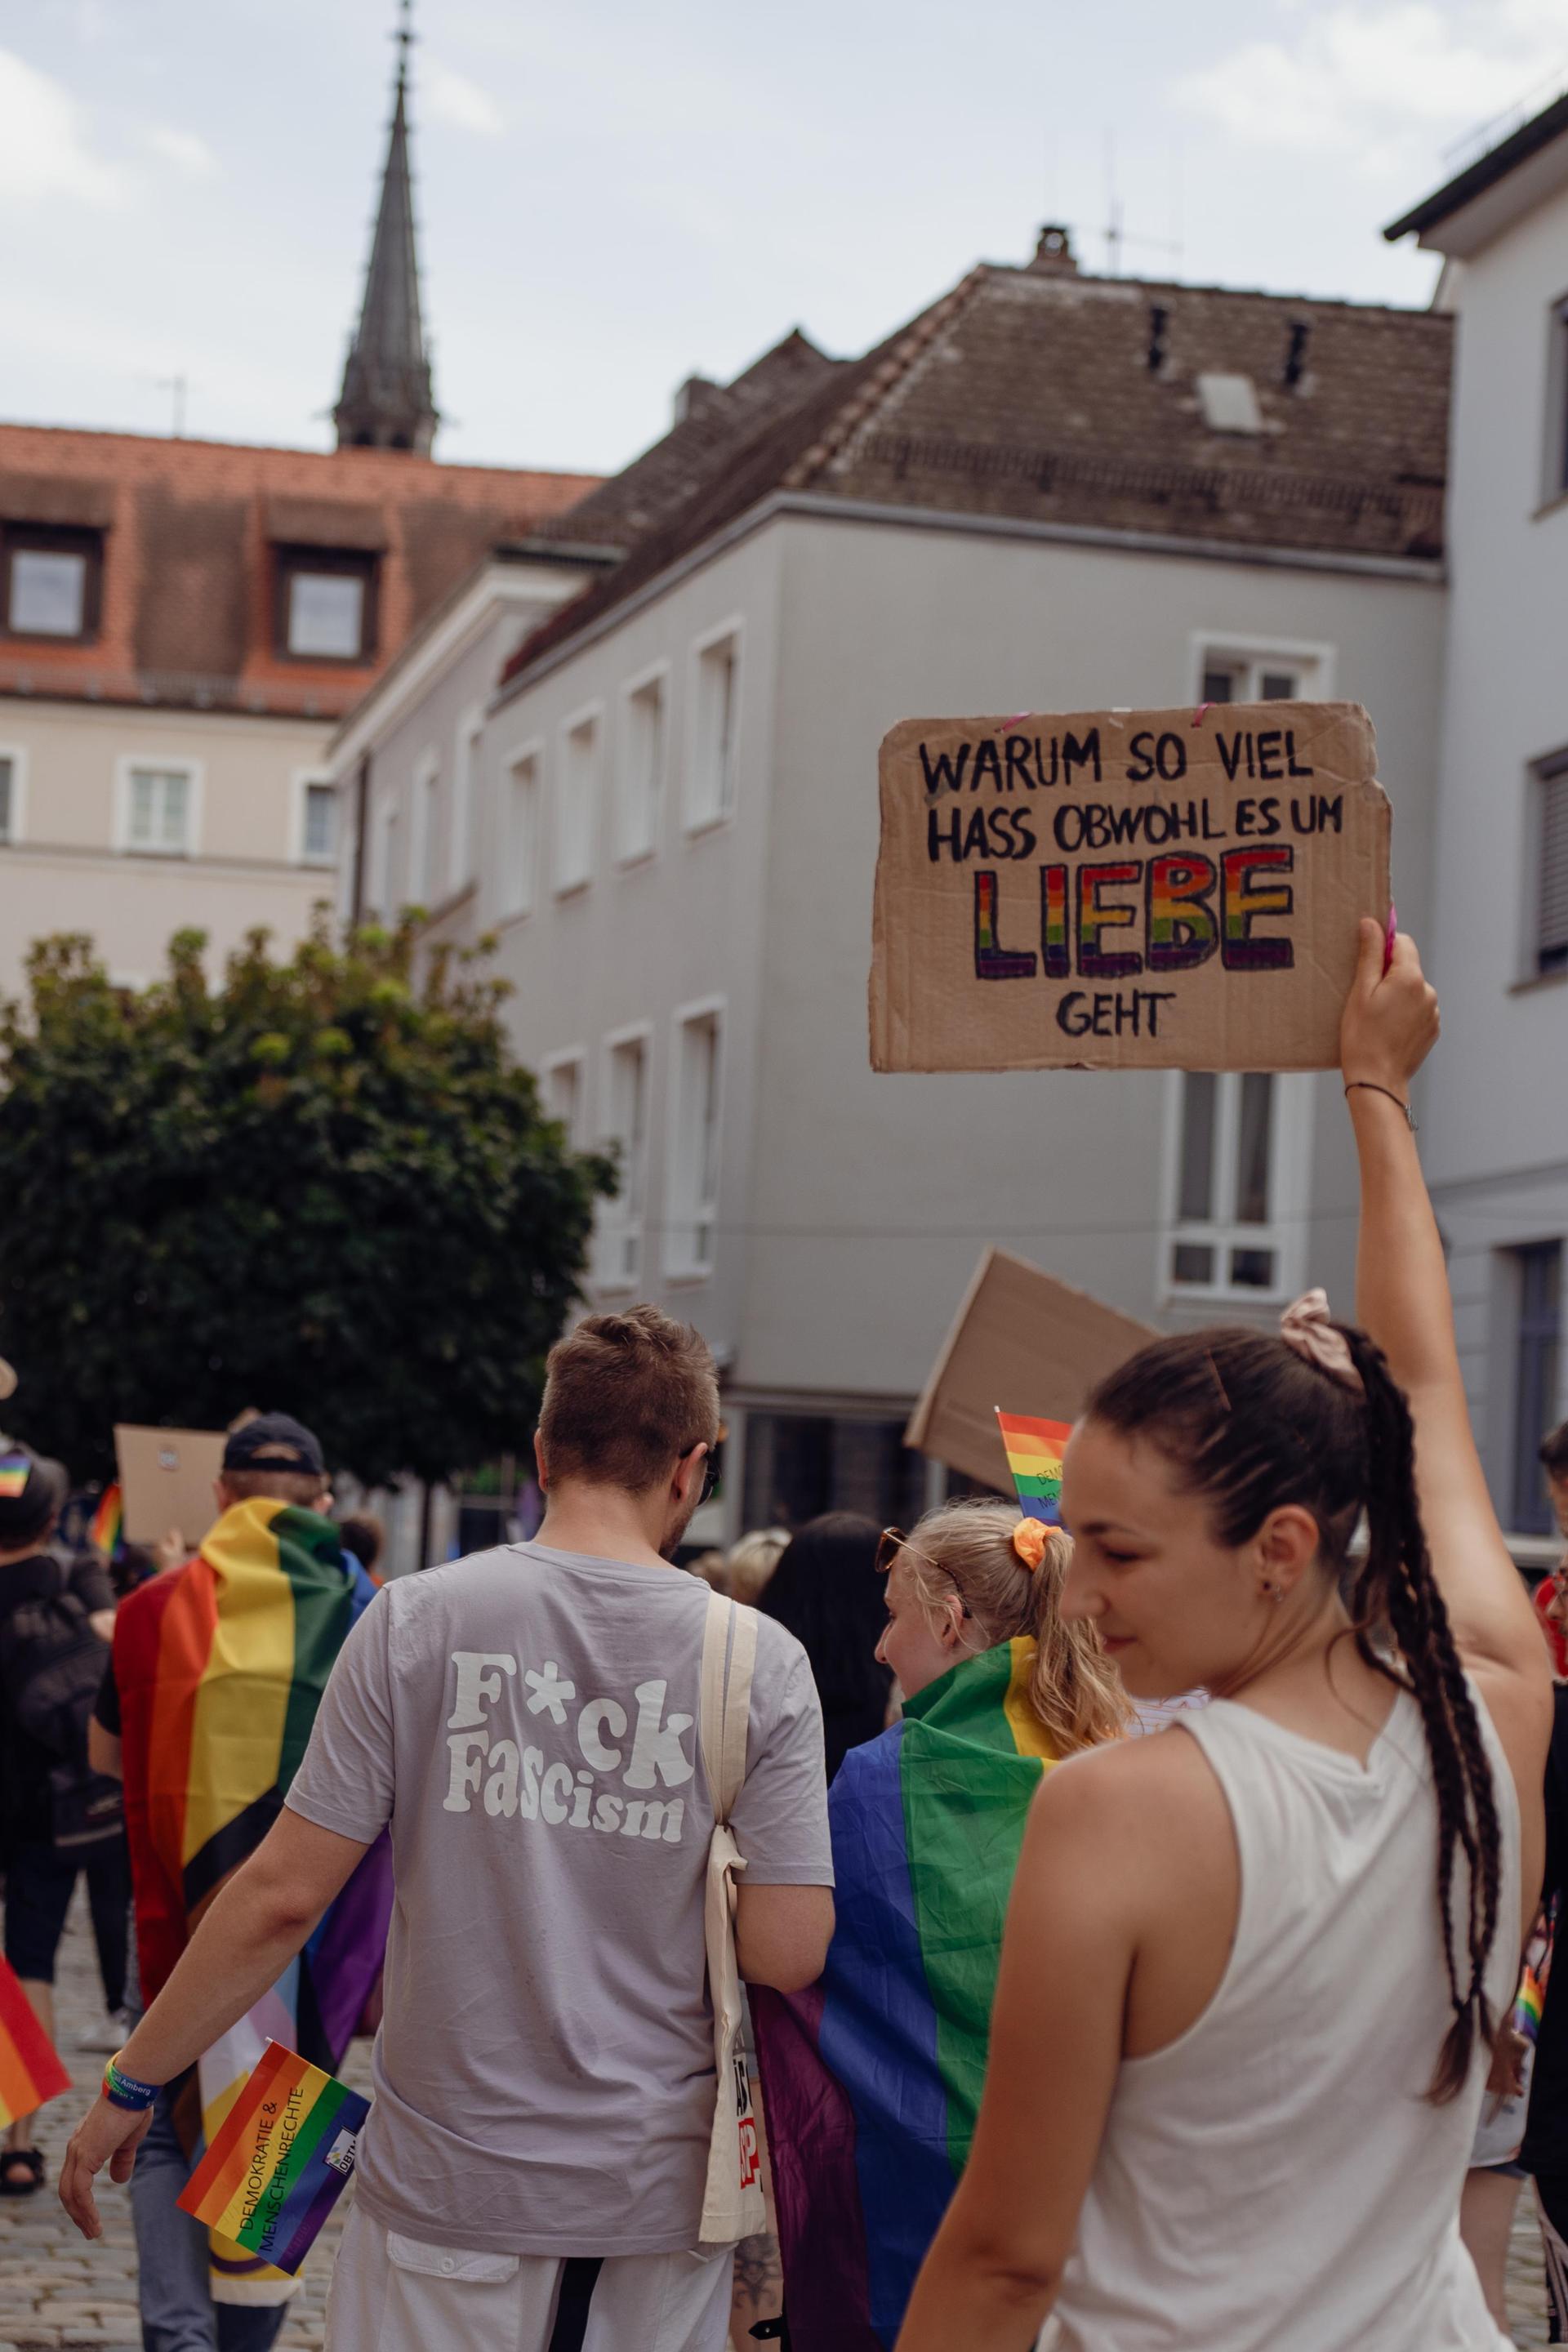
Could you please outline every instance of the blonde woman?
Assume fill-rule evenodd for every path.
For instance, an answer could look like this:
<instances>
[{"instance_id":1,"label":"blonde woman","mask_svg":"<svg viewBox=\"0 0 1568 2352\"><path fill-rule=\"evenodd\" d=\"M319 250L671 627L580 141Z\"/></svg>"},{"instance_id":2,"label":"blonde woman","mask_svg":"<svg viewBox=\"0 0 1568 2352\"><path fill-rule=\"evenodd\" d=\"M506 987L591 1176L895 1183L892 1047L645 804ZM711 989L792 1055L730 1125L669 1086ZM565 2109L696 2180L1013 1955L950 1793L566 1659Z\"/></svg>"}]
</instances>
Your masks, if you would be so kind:
<instances>
[{"instance_id":1,"label":"blonde woman","mask_svg":"<svg viewBox=\"0 0 1568 2352\"><path fill-rule=\"evenodd\" d=\"M1070 1549L1066 1537L1000 1502L970 1501L930 1512L910 1534L889 1528L882 1540L887 1619L876 1655L897 1675L906 1700L903 1720L847 1754L830 1791L838 1925L822 1981L804 1997L754 1996L789 2317L795 2338L819 2352L872 2352L893 2344L915 2276L967 2158L984 2074L989 2019L1007 1903L1030 1802L1044 1775L1067 1756L1121 1736L1130 1722L1129 1704L1091 1627L1064 1624L1058 1606Z\"/></svg>"}]
</instances>

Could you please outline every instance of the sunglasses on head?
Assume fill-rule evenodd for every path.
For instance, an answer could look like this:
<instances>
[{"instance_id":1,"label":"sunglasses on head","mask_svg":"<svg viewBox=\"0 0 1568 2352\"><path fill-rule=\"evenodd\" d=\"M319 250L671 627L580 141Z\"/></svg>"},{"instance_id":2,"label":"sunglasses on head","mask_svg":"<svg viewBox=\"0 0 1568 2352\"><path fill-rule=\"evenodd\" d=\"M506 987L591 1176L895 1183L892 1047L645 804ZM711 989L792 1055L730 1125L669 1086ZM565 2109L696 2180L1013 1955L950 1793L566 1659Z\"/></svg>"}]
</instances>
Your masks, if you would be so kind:
<instances>
[{"instance_id":1,"label":"sunglasses on head","mask_svg":"<svg viewBox=\"0 0 1568 2352\"><path fill-rule=\"evenodd\" d=\"M900 1551L909 1549L912 1557L921 1560L928 1567L940 1571L940 1564L910 1545L907 1533L898 1527L888 1527L881 1531L875 1559L876 1572L883 1576L889 1573ZM973 1614L969 1607L960 1597L961 1612L967 1618Z\"/></svg>"}]
</instances>

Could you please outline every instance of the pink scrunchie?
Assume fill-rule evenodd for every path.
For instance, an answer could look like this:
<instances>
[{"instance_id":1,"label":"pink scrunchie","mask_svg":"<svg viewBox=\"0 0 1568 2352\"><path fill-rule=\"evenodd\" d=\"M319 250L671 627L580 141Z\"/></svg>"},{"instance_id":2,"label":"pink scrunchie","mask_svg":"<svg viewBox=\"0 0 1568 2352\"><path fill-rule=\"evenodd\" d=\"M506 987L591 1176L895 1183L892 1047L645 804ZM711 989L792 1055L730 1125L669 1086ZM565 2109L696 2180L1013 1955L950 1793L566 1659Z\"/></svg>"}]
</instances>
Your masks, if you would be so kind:
<instances>
[{"instance_id":1,"label":"pink scrunchie","mask_svg":"<svg viewBox=\"0 0 1568 2352\"><path fill-rule=\"evenodd\" d=\"M1360 1396L1365 1388L1344 1336L1331 1323L1328 1297L1320 1286L1304 1293L1285 1310L1280 1318L1280 1336L1288 1346L1316 1369Z\"/></svg>"}]
</instances>

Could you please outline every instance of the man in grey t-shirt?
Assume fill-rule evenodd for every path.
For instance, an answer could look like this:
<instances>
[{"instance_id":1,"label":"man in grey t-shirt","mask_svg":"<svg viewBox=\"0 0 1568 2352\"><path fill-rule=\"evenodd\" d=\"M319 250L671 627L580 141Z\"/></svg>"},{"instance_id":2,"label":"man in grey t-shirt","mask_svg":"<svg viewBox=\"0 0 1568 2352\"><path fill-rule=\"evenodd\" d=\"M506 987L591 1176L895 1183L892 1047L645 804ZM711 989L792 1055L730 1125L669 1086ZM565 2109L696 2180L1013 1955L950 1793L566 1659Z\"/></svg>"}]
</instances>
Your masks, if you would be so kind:
<instances>
[{"instance_id":1,"label":"man in grey t-shirt","mask_svg":"<svg viewBox=\"0 0 1568 2352\"><path fill-rule=\"evenodd\" d=\"M587 1319L552 1352L537 1448L548 1511L537 1542L482 1554L384 1589L343 1648L279 1823L212 1907L172 1980L121 2056L121 2071L143 2084L165 2080L278 1975L364 1848L390 1823L397 1885L371 2118L362 2137L355 2201L333 2280L328 2336L334 2352L415 2352L435 2343L542 2352L557 2336L595 2352L718 2352L728 2330L729 2252L696 2245L716 2093L703 1936L703 1890L713 1816L696 1732L707 1589L666 1564L702 1494L719 1417L712 1360L700 1338L649 1307ZM744 1785L731 1819L743 1857L735 1936L742 1975L791 1990L818 1975L833 1925L820 1714L805 1654L782 1626L759 1621ZM100 2101L73 2141L61 2196L92 2235L91 2173L134 2147L136 2117Z\"/></svg>"}]
</instances>

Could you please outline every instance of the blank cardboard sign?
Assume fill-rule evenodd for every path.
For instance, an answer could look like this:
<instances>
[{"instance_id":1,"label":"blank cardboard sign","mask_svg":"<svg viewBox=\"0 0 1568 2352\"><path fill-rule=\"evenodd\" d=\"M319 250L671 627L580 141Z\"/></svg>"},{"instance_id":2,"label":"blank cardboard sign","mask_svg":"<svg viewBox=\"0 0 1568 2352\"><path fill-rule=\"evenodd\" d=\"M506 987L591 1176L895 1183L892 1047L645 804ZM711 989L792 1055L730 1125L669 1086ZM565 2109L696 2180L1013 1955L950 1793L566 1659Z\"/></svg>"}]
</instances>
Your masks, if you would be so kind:
<instances>
[{"instance_id":1,"label":"blank cardboard sign","mask_svg":"<svg viewBox=\"0 0 1568 2352\"><path fill-rule=\"evenodd\" d=\"M971 1478L1011 1495L1012 1480L995 1417L995 1410L1065 1422L1074 1420L1096 1382L1156 1335L1149 1328L1005 1252L992 1247L977 1268L906 1430L905 1443Z\"/></svg>"},{"instance_id":2,"label":"blank cardboard sign","mask_svg":"<svg viewBox=\"0 0 1568 2352\"><path fill-rule=\"evenodd\" d=\"M226 1439L225 1433L121 1424L113 1430L123 1502L123 1531L128 1541L154 1546L173 1529L177 1529L193 1553L218 1516L212 1488L221 1468Z\"/></svg>"},{"instance_id":3,"label":"blank cardboard sign","mask_svg":"<svg viewBox=\"0 0 1568 2352\"><path fill-rule=\"evenodd\" d=\"M1375 777L1375 735L1364 709L1352 703L1273 702L1173 709L902 721L884 739L880 757L881 842L876 879L870 1001L871 1063L879 1070L1162 1067L1284 1071L1336 1066L1341 1008L1356 962L1358 918L1388 917L1391 807Z\"/></svg>"}]
</instances>

